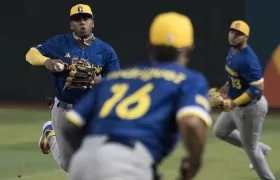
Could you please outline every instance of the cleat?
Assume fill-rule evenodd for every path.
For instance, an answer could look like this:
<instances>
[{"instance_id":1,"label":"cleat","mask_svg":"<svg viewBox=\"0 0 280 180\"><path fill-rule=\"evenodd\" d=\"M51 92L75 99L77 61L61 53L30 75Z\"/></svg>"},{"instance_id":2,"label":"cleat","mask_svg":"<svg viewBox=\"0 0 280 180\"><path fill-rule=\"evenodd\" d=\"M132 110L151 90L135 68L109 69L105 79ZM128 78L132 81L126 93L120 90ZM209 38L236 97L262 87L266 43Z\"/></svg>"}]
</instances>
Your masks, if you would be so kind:
<instances>
[{"instance_id":1,"label":"cleat","mask_svg":"<svg viewBox=\"0 0 280 180\"><path fill-rule=\"evenodd\" d=\"M50 149L49 145L45 136L43 136L45 135L41 136L38 143L39 143L39 147L42 153L45 154L49 154L50 150Z\"/></svg>"},{"instance_id":2,"label":"cleat","mask_svg":"<svg viewBox=\"0 0 280 180\"><path fill-rule=\"evenodd\" d=\"M55 135L52 124L51 125L51 121L49 121L45 123L42 129L42 134L43 134L40 138L38 144L40 149L43 154L48 154L50 151L50 147L48 143L48 139L53 136Z\"/></svg>"},{"instance_id":3,"label":"cleat","mask_svg":"<svg viewBox=\"0 0 280 180\"><path fill-rule=\"evenodd\" d=\"M272 149L269 147L268 148L266 151L263 151L263 155L266 157L267 157L269 153ZM252 163L249 164L249 169L252 170L254 169L254 167Z\"/></svg>"}]
</instances>

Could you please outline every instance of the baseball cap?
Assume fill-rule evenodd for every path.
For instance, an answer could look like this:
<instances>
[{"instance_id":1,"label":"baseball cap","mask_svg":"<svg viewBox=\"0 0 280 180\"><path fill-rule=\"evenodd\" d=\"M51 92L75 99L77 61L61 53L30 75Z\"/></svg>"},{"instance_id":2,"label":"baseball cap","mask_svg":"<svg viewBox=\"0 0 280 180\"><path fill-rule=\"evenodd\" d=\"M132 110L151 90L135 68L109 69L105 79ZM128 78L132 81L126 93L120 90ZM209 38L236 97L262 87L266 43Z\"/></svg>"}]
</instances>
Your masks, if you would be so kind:
<instances>
[{"instance_id":1,"label":"baseball cap","mask_svg":"<svg viewBox=\"0 0 280 180\"><path fill-rule=\"evenodd\" d=\"M78 4L74 6L73 6L70 11L70 18L76 15L83 14L87 15L91 17L93 17L93 14L91 9L90 6L89 6L85 4Z\"/></svg>"},{"instance_id":2,"label":"baseball cap","mask_svg":"<svg viewBox=\"0 0 280 180\"><path fill-rule=\"evenodd\" d=\"M233 21L231 24L230 29L233 29L241 32L247 36L249 36L250 32L250 28L248 24L244 21L240 20L235 20L237 21Z\"/></svg>"},{"instance_id":3,"label":"baseball cap","mask_svg":"<svg viewBox=\"0 0 280 180\"><path fill-rule=\"evenodd\" d=\"M182 14L175 12L165 12L167 13L162 13L156 16L153 21L150 27L149 36L150 43L153 45L170 46L177 48L179 48L188 47L192 45L194 40L194 32L192 23L190 19L186 16Z\"/></svg>"}]
</instances>

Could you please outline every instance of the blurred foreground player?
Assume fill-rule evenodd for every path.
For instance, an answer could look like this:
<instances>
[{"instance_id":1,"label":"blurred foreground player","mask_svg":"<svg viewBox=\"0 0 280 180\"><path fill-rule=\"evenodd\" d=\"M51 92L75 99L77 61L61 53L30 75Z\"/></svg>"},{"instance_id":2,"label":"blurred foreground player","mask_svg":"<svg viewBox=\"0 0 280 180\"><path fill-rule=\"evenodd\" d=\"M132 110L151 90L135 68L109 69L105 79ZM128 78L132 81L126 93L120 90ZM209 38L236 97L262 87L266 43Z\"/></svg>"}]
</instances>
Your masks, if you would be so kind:
<instances>
[{"instance_id":1,"label":"blurred foreground player","mask_svg":"<svg viewBox=\"0 0 280 180\"><path fill-rule=\"evenodd\" d=\"M263 143L259 142L262 130L262 126L268 110L268 105L265 97L263 96L262 91L264 88L264 81L262 73L262 69L258 58L252 49L247 43L250 31L250 29L247 23L243 21L238 20L231 23L228 37L231 48L230 47L226 61L225 68L228 80L226 84L222 89L227 97L223 104L225 111L221 113L216 122L213 129L215 134L218 138L238 147L242 147L248 156L251 163L261 180L273 180L275 179L266 161L265 157L271 149L269 146Z\"/></svg>"},{"instance_id":2,"label":"blurred foreground player","mask_svg":"<svg viewBox=\"0 0 280 180\"><path fill-rule=\"evenodd\" d=\"M203 75L185 67L189 60L188 58L192 50L193 40L193 27L189 18L176 12L168 12L156 16L150 28L149 48L151 61L123 70L110 73L71 110L65 114L69 122L63 131L69 142L83 134L85 135L82 145L73 157L70 167L70 180L150 180L154 179L152 166L157 167L167 155L171 153L180 135L189 154L188 158L184 157L180 175L182 180L190 180L196 175L202 164L207 135L207 128L213 123L208 111L210 107L207 96L208 86ZM80 145L72 143L73 148Z\"/></svg>"},{"instance_id":3,"label":"blurred foreground player","mask_svg":"<svg viewBox=\"0 0 280 180\"><path fill-rule=\"evenodd\" d=\"M65 110L71 109L90 88L86 87L86 88L79 86L80 83L75 84L74 82L73 73L69 73L64 69L61 73L54 68L57 63L65 63L69 65L77 67L76 62L87 62L94 69L96 76L94 82L99 81L101 76L111 71L118 70L120 68L117 56L112 47L93 35L92 31L94 27L94 22L92 10L88 5L83 4L79 4L72 7L70 11L70 28L72 32L67 34L59 35L49 39L42 44L30 49L26 55L26 60L31 64L35 66L45 66L51 73L55 90L55 102L52 109L51 121L46 122L43 127L43 133L39 140L39 144L41 151L45 154L47 154L51 151L57 163L66 171L67 171L70 160L74 150L69 147L61 134L61 127L63 127ZM92 82L87 76L83 80ZM65 88L70 81L71 88Z\"/></svg>"}]
</instances>

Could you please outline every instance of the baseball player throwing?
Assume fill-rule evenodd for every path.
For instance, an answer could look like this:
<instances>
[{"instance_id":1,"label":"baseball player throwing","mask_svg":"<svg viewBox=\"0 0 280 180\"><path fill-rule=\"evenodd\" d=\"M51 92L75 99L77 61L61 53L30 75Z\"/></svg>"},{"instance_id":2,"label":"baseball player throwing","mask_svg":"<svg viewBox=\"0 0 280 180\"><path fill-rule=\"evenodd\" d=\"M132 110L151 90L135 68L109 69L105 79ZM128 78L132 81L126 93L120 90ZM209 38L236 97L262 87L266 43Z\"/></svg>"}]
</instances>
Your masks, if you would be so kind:
<instances>
[{"instance_id":1,"label":"baseball player throwing","mask_svg":"<svg viewBox=\"0 0 280 180\"><path fill-rule=\"evenodd\" d=\"M183 158L181 169L181 180L190 180L196 175L202 163L204 149L206 144L207 132L207 127L213 123L209 111L210 106L207 95L208 85L203 75L190 69L184 67L192 50L193 40L193 27L189 18L176 12L168 12L156 16L150 28L150 56L152 60L130 68L110 73L71 110L65 114L68 120L64 128L65 136L75 149L78 144L74 144L72 139L86 135L81 146L71 160L69 180L76 180L150 180L154 179L152 166L157 167L162 161L173 149L179 137L182 137L186 149L189 153L189 158Z\"/></svg>"},{"instance_id":2,"label":"baseball player throwing","mask_svg":"<svg viewBox=\"0 0 280 180\"><path fill-rule=\"evenodd\" d=\"M101 76L111 71L118 70L120 68L117 56L112 47L94 36L92 30L94 27L93 14L89 5L79 4L72 7L70 13L70 26L72 33L62 35L58 35L37 46L30 49L26 55L26 60L31 64L35 66L44 65L51 73L55 90L55 102L52 110L51 121L46 122L43 127L43 134L40 138L39 143L40 148L43 153L47 154L51 151L57 163L58 163L66 172L72 155L75 150L70 148L61 134L61 129L64 125L62 120L66 110L72 108L78 101L92 86L97 81L99 81Z\"/></svg>"},{"instance_id":3,"label":"baseball player throwing","mask_svg":"<svg viewBox=\"0 0 280 180\"><path fill-rule=\"evenodd\" d=\"M256 55L247 43L250 31L248 24L246 22L238 20L233 22L230 27L229 34L229 43L231 47L229 50L225 67L228 79L227 83L220 91L216 89L211 89L209 92L211 104L212 106L221 108L225 111L220 114L214 126L214 133L218 138L238 147L243 147L251 162L260 179L265 180L274 180L275 178L269 168L265 158L267 154L271 149L269 146L259 142L262 129L262 125L268 110L268 105L266 100L262 93L264 86L264 81L261 68L260 63Z\"/></svg>"}]
</instances>

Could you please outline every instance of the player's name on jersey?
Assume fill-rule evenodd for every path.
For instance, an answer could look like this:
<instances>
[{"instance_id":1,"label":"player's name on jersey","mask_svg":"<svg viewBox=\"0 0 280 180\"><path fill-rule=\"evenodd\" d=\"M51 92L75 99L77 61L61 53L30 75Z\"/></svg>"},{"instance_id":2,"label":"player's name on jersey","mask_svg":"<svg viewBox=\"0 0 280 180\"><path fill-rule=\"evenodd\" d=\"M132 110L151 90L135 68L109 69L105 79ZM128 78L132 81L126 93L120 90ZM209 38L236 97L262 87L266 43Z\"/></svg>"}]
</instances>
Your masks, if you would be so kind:
<instances>
[{"instance_id":1,"label":"player's name on jersey","mask_svg":"<svg viewBox=\"0 0 280 180\"><path fill-rule=\"evenodd\" d=\"M116 71L109 73L107 77L108 80L113 79L123 78L124 79L139 79L143 81L148 81L155 78L160 78L164 79L168 81L171 81L176 84L180 84L181 82L187 78L186 74L180 72L176 72L172 70L169 70L157 68L152 68L142 69L136 68L132 68L126 70Z\"/></svg>"},{"instance_id":2,"label":"player's name on jersey","mask_svg":"<svg viewBox=\"0 0 280 180\"><path fill-rule=\"evenodd\" d=\"M225 70L231 75L237 77L238 75L238 73L232 70L229 66L225 65Z\"/></svg>"}]
</instances>

